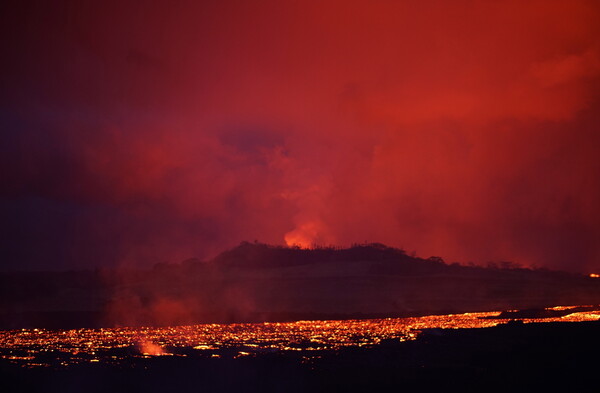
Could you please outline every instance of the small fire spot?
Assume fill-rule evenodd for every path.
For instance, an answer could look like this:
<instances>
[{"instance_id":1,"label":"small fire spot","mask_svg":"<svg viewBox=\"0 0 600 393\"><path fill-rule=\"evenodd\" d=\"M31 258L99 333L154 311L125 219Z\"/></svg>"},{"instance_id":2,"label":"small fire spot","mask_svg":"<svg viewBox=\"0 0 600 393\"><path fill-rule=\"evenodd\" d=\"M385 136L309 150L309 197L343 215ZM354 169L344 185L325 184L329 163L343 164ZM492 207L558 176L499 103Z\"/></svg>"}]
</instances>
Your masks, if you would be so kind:
<instances>
[{"instance_id":1,"label":"small fire spot","mask_svg":"<svg viewBox=\"0 0 600 393\"><path fill-rule=\"evenodd\" d=\"M143 341L139 343L140 351L143 355L158 356L164 355L166 354L164 350L160 345L153 343L149 341Z\"/></svg>"}]
</instances>

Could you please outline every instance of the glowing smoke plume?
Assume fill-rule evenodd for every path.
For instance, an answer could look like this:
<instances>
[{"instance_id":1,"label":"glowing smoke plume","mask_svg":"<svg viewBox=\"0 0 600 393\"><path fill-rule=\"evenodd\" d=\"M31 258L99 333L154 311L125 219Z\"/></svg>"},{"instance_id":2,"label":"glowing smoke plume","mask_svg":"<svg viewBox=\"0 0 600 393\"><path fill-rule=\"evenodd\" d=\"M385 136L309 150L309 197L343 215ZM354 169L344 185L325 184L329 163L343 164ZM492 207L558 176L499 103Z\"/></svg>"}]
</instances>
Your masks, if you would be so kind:
<instances>
[{"instance_id":1,"label":"glowing smoke plume","mask_svg":"<svg viewBox=\"0 0 600 393\"><path fill-rule=\"evenodd\" d=\"M244 240L301 246L379 242L457 261L512 260L522 264L591 271L600 270L600 133L600 5L587 1L426 2L334 1L289 3L281 1L156 4L108 1L98 5L63 0L56 5L14 6L2 13L3 57L3 74L2 149L1 202L5 260L14 267L73 268L112 264L147 265L192 257L207 258Z\"/></svg>"}]
</instances>

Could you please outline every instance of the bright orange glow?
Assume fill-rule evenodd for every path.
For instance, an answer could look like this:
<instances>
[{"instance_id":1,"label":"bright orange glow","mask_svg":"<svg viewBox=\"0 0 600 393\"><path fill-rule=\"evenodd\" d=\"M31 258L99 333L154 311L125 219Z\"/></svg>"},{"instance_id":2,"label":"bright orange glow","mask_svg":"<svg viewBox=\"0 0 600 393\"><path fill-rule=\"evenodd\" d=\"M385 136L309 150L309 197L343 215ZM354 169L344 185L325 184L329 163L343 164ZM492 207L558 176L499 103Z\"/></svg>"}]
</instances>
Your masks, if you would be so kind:
<instances>
[{"instance_id":1,"label":"bright orange glow","mask_svg":"<svg viewBox=\"0 0 600 393\"><path fill-rule=\"evenodd\" d=\"M0 332L0 358L27 367L58 365L63 366L91 362L117 363L127 360L129 356L142 357L165 355L185 356L177 350L193 348L199 356L216 357L230 356L234 358L278 351L295 351L313 354L318 351L338 349L344 347L367 347L377 345L383 340L394 340L403 341L416 339L423 329L440 328L447 329L491 327L509 321L505 319L483 319L499 315L497 311L407 318L395 318L360 320L301 321L282 323L208 324L200 325L160 327L61 330L27 329ZM539 319L523 319L524 323L541 322L573 322L598 320L600 316L599 308L590 306L588 311L580 311L558 317ZM128 355L116 350L137 347L140 355ZM573 307L553 307L549 310L566 310ZM59 364L52 359L60 359Z\"/></svg>"},{"instance_id":2,"label":"bright orange glow","mask_svg":"<svg viewBox=\"0 0 600 393\"><path fill-rule=\"evenodd\" d=\"M319 235L319 231L318 224L314 222L309 222L299 226L295 229L285 234L284 239L286 243L289 247L298 247L306 249L311 248L315 246L315 242Z\"/></svg>"},{"instance_id":3,"label":"bright orange glow","mask_svg":"<svg viewBox=\"0 0 600 393\"><path fill-rule=\"evenodd\" d=\"M594 278L600 278L600 274L592 273L589 275L589 277Z\"/></svg>"},{"instance_id":4,"label":"bright orange glow","mask_svg":"<svg viewBox=\"0 0 600 393\"><path fill-rule=\"evenodd\" d=\"M166 353L163 348L159 345L149 341L143 341L139 343L140 348L140 352L144 355L158 356L165 355Z\"/></svg>"}]
</instances>

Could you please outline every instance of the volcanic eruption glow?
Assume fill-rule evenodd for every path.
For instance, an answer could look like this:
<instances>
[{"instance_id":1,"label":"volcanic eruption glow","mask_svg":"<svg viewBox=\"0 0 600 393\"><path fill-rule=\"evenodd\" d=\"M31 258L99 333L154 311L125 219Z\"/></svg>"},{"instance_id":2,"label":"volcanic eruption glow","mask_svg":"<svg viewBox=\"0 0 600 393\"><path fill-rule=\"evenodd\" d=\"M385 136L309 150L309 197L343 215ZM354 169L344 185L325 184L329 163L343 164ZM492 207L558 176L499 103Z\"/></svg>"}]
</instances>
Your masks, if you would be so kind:
<instances>
[{"instance_id":1,"label":"volcanic eruption glow","mask_svg":"<svg viewBox=\"0 0 600 393\"><path fill-rule=\"evenodd\" d=\"M61 330L27 329L0 332L0 358L25 367L51 366L60 367L89 362L120 363L132 358L166 355L179 356L189 356L193 353L210 357L259 355L278 351L310 354L347 347L371 347L379 344L384 340L406 341L416 339L424 329L450 329L491 327L509 321L504 319L489 318L498 316L498 312L487 312L444 315L436 315L420 317L355 320L320 320L277 323L213 324L183 326ZM539 319L531 318L523 319L524 323L541 322L569 322L594 321L600 318L598 307L584 306L564 315ZM564 311L574 307L553 307L549 311Z\"/></svg>"},{"instance_id":2,"label":"volcanic eruption glow","mask_svg":"<svg viewBox=\"0 0 600 393\"><path fill-rule=\"evenodd\" d=\"M302 224L295 229L285 234L284 238L285 242L288 247L297 247L307 249L314 247L319 236L319 227L318 223L314 222L310 222Z\"/></svg>"},{"instance_id":3,"label":"volcanic eruption glow","mask_svg":"<svg viewBox=\"0 0 600 393\"><path fill-rule=\"evenodd\" d=\"M164 348L157 344L150 341L144 340L139 343L140 351L143 355L158 356L165 355L166 353L164 349Z\"/></svg>"},{"instance_id":4,"label":"volcanic eruption glow","mask_svg":"<svg viewBox=\"0 0 600 393\"><path fill-rule=\"evenodd\" d=\"M243 241L303 246L378 242L463 263L499 260L577 271L595 271L599 266L600 204L599 153L600 3L586 0L481 2L433 0L427 3L394 1L244 2L104 2L59 1L60 5L13 3L2 23L4 68L1 167L10 169L2 175L0 206L4 217L0 224L6 236L5 261L19 267L42 269L75 269L111 265L151 265L162 261L177 262L191 257L208 258Z\"/></svg>"}]
</instances>

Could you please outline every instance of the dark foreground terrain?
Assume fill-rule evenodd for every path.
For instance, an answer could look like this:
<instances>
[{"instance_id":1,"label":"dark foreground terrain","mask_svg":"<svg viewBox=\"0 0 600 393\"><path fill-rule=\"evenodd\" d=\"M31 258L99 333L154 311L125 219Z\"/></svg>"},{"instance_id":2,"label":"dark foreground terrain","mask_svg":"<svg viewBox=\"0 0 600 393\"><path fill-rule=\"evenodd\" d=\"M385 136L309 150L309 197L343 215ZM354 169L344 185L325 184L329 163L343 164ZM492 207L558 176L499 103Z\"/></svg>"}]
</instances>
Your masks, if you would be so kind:
<instances>
[{"instance_id":1,"label":"dark foreground terrain","mask_svg":"<svg viewBox=\"0 0 600 393\"><path fill-rule=\"evenodd\" d=\"M0 362L0 392L276 392L451 391L463 392L470 391L532 391L597 392L600 345L600 322L554 323L525 324L512 322L492 328L425 331L415 342L385 342L373 348L351 348L342 350L316 353L272 353L250 357L234 358L224 353L221 358L193 357L171 357L133 358L130 363L117 366L98 363L61 368L41 368L27 369Z\"/></svg>"}]
</instances>

